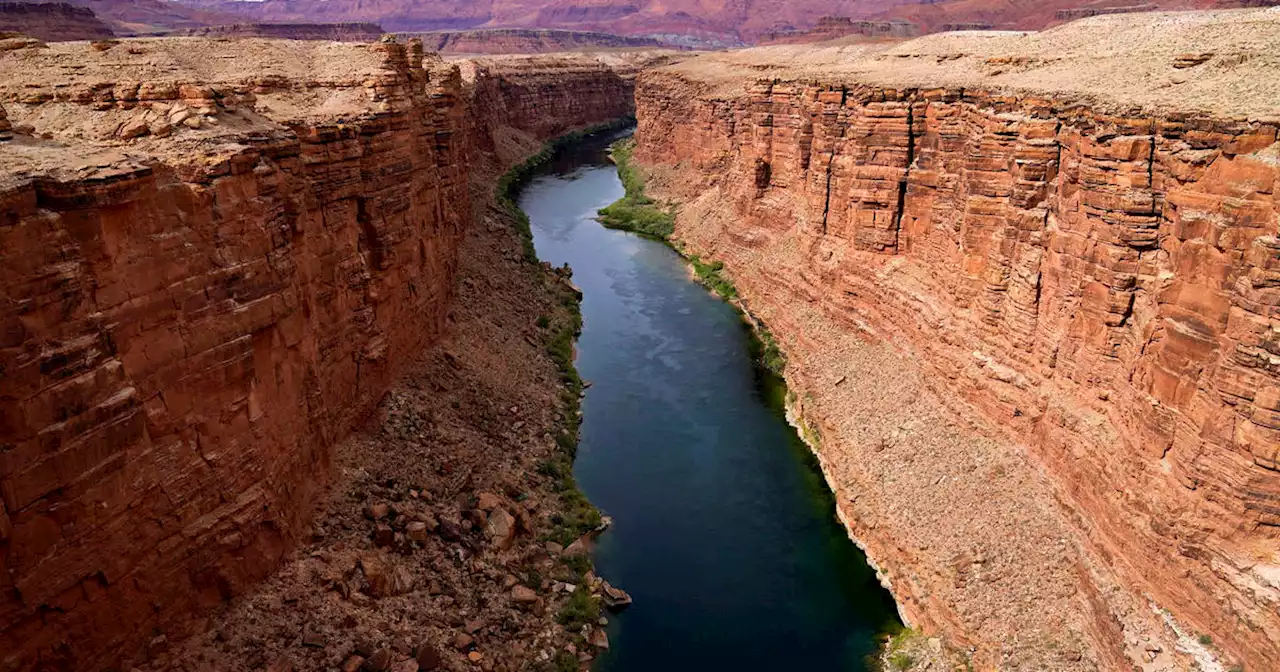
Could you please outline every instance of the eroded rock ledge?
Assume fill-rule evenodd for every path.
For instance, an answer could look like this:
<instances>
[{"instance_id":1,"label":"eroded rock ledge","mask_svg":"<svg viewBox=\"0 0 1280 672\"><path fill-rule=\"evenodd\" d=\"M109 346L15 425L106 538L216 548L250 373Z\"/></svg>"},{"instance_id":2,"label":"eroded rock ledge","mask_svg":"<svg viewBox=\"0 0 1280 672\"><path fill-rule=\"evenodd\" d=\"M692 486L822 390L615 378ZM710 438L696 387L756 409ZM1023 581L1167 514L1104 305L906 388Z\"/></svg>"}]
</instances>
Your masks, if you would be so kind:
<instances>
[{"instance_id":1,"label":"eroded rock ledge","mask_svg":"<svg viewBox=\"0 0 1280 672\"><path fill-rule=\"evenodd\" d=\"M816 429L840 508L885 572L909 620L975 651L975 662L1001 669L1177 669L1172 634L1151 607L1168 608L1189 634L1204 633L1223 660L1262 670L1280 660L1280 471L1280 360L1277 281L1280 258L1275 182L1280 170L1273 60L1261 47L1280 38L1280 15L1264 11L1100 17L1039 34L940 35L881 47L769 48L702 57L639 76L637 158L651 168L656 192L683 202L676 235L696 252L722 259L747 302L785 343L799 410Z\"/></svg>"},{"instance_id":2,"label":"eroded rock ledge","mask_svg":"<svg viewBox=\"0 0 1280 672\"><path fill-rule=\"evenodd\" d=\"M493 185L470 181L473 162L483 178L514 157L488 158L474 147L474 135L519 136L526 147L560 132L631 113L630 85L606 66L543 62L543 68L564 67L584 104L560 105L533 71L463 79L458 68L411 45L168 38L45 45L15 40L0 57L0 297L0 496L0 668L105 669L125 658L137 663L159 654L154 643L189 633L195 617L272 573L308 528L315 496L329 479L332 449L373 409L394 381L445 335L462 241L469 228L502 226L485 213ZM521 110L536 107L547 121L523 131L490 128L509 121L482 90L500 88L499 103ZM378 451L419 450L423 430L401 424ZM549 360L501 386L517 390L555 374ZM555 409L526 408L532 433ZM435 352L431 364L449 376L460 364ZM475 243L496 256L518 244ZM489 261L490 276L506 263ZM591 99L593 85L609 95Z\"/></svg>"}]
</instances>

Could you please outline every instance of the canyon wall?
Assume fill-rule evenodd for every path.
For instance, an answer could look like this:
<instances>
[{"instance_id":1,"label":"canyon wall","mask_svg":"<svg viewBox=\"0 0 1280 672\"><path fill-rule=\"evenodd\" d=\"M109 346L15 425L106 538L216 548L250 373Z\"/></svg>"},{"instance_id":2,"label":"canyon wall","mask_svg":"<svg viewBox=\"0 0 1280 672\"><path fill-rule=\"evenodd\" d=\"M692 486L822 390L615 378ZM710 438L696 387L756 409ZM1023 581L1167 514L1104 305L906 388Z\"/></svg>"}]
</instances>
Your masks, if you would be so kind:
<instances>
[{"instance_id":1,"label":"canyon wall","mask_svg":"<svg viewBox=\"0 0 1280 672\"><path fill-rule=\"evenodd\" d=\"M635 78L642 69L667 62L676 57L672 52L654 50L635 52L614 52L474 58L462 62L464 79L468 84L472 109L471 144L477 163L489 158L501 166L509 166L520 158L537 151L546 140L592 124L633 115Z\"/></svg>"},{"instance_id":2,"label":"canyon wall","mask_svg":"<svg viewBox=\"0 0 1280 672\"><path fill-rule=\"evenodd\" d=\"M0 275L0 372L0 669L104 669L144 661L202 623L197 617L272 573L307 528L315 495L328 482L332 448L363 420L393 382L445 332L461 239L492 173L556 134L631 114L635 64L615 53L607 64L588 56L450 65L415 42L362 45L257 39L161 38L98 44L21 42L0 58ZM490 161L496 144L513 155Z\"/></svg>"},{"instance_id":3,"label":"canyon wall","mask_svg":"<svg viewBox=\"0 0 1280 672\"><path fill-rule=\"evenodd\" d=\"M101 129L136 141L61 143L20 134L4 146L0 244L4 302L0 450L0 668L99 669L159 632L177 632L184 617L235 594L273 569L309 517L308 501L326 478L327 452L375 404L389 383L442 330L461 229L470 218L459 78L437 60L431 73L421 67L422 55L399 45L312 49L295 43L129 42L151 59L127 81L103 81L117 71L85 43L8 54L2 95L13 122L66 139ZM253 111L290 106L299 88L323 111L272 119ZM203 68L223 56L262 60L238 79ZM73 83L49 79L62 60L90 64ZM310 63L309 74L273 72L275 60ZM202 51L194 70L154 66L190 55Z\"/></svg>"},{"instance_id":4,"label":"canyon wall","mask_svg":"<svg viewBox=\"0 0 1280 672\"><path fill-rule=\"evenodd\" d=\"M655 192L683 202L676 235L694 252L722 259L746 301L785 343L800 411L824 438L819 449L844 515L893 585L908 619L976 651L977 660L1001 669L1123 669L1163 652L1159 645L1132 653L1131 621L1150 614L1148 599L1247 669L1268 669L1280 660L1280 414L1279 208L1276 200L1280 115L1266 72L1275 65L1256 48L1280 38L1280 15L1258 12L1099 17L1034 36L940 35L883 48L773 48L702 57L639 77L637 158L651 168ZM921 407L934 398L955 417L1016 450L1000 469L951 474L953 463L980 465L1003 449L952 444L900 457L919 460L894 473L894 447L934 430L910 419L879 430L877 416L858 413L859 395L893 397L897 390L859 386L881 374L842 366L868 349L830 332L889 343L930 391L903 402ZM1043 627L1085 641L1072 656L1017 661L1010 639L1031 640L1045 612L1061 620ZM1060 571L1078 566L1019 606L1018 588ZM1022 507L1005 507L1045 477L1045 495ZM897 491L920 470L930 472L909 498ZM991 603L992 585L973 576L986 570L1004 591ZM961 502L942 514L924 500ZM1068 548L1046 561L1045 546Z\"/></svg>"}]
</instances>

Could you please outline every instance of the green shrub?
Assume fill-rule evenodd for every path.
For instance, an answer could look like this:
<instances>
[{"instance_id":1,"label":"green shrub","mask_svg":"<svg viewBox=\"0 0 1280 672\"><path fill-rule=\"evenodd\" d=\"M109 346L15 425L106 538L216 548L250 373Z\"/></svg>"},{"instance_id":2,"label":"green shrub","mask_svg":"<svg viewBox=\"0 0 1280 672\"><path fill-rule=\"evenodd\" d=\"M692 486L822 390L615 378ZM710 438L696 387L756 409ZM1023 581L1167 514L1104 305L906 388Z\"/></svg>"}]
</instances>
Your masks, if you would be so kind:
<instances>
[{"instance_id":1,"label":"green shrub","mask_svg":"<svg viewBox=\"0 0 1280 672\"><path fill-rule=\"evenodd\" d=\"M598 220L606 227L633 232L648 237L668 241L674 232L675 216L674 206L662 206L645 196L643 175L631 160L635 144L633 139L625 139L611 146L611 154L624 187L624 197L598 211Z\"/></svg>"},{"instance_id":2,"label":"green shrub","mask_svg":"<svg viewBox=\"0 0 1280 672\"><path fill-rule=\"evenodd\" d=\"M694 268L696 276L699 282L710 289L725 300L732 300L738 297L737 290L728 279L723 276L721 272L724 267L723 262L717 261L705 263L696 255L689 255L688 259Z\"/></svg>"},{"instance_id":3,"label":"green shrub","mask_svg":"<svg viewBox=\"0 0 1280 672\"><path fill-rule=\"evenodd\" d=\"M577 672L580 668L580 664L577 658L572 654L565 650L561 650L556 653L553 661L555 672Z\"/></svg>"},{"instance_id":4,"label":"green shrub","mask_svg":"<svg viewBox=\"0 0 1280 672\"><path fill-rule=\"evenodd\" d=\"M583 625L594 624L600 617L600 607L599 600L593 596L583 580L579 578L578 587L557 615L557 621L564 626L571 632L579 630Z\"/></svg>"},{"instance_id":5,"label":"green shrub","mask_svg":"<svg viewBox=\"0 0 1280 672\"><path fill-rule=\"evenodd\" d=\"M496 199L498 206L507 212L513 219L514 225L522 243L526 260L532 263L538 263L528 216L518 207L517 199L520 191L532 178L540 166L553 158L561 148L574 144L586 136L618 129L635 123L634 117L624 117L561 136L548 143L543 149L512 168L499 178L496 190Z\"/></svg>"}]
</instances>

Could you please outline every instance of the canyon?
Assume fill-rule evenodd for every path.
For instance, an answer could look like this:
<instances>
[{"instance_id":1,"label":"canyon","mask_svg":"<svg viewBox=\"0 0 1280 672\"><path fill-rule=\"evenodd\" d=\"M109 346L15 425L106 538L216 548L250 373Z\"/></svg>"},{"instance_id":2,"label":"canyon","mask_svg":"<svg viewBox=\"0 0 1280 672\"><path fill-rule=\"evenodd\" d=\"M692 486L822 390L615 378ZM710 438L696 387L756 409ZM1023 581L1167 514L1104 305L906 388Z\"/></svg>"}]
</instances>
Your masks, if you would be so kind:
<instances>
[{"instance_id":1,"label":"canyon","mask_svg":"<svg viewBox=\"0 0 1280 672\"><path fill-rule=\"evenodd\" d=\"M841 519L897 600L914 669L1087 670L1270 669L1280 660L1280 340L1279 82L1280 11L1113 14L1098 5L1096 15L1039 33L945 33L910 39L864 39L862 23L844 41L698 54L652 49L448 58L388 35L371 44L248 37L238 34L45 43L33 37L0 36L0 596L0 670L398 669L583 668L609 646L598 616L555 623L574 590L608 585L572 560L602 523L567 474L583 385L571 367L578 291L567 271L536 262L508 192L514 169L562 135L635 116L635 155L650 195L677 212L673 242L684 254L721 262L750 321L770 329L785 353L789 414L817 457ZM603 3L538 8L539 21L604 24L638 13ZM345 20L383 20L404 2L324 3ZM730 25L680 17L710 35L763 35L764 19ZM314 17L303 0L267 0L262 16ZM455 5L447 22L466 27L501 7ZM797 27L820 17L799 5L768 18Z\"/></svg>"},{"instance_id":2,"label":"canyon","mask_svg":"<svg viewBox=\"0 0 1280 672\"><path fill-rule=\"evenodd\" d=\"M1270 669L1280 657L1280 541L1277 530L1279 424L1275 420L1277 299L1276 135L1280 117L1268 48L1280 35L1280 15L1273 10L1097 16L1037 34L939 34L893 45L767 47L705 56L640 74L635 159L647 168L650 194L679 204L675 238L687 253L721 261L751 314L766 323L785 349L793 414L814 443L844 519L892 587L906 621L927 633L941 633L980 669L1182 669L1193 655L1208 669Z\"/></svg>"},{"instance_id":3,"label":"canyon","mask_svg":"<svg viewBox=\"0 0 1280 672\"><path fill-rule=\"evenodd\" d=\"M631 79L645 57L611 56L613 67L588 56L467 67L467 73L412 43L345 44L256 39L171 38L47 44L14 37L0 56L4 144L0 153L4 312L0 436L0 666L4 669L102 669L165 659L170 644L209 625L201 617L273 574L300 544L324 541L310 528L322 496L348 502L336 515L348 537L331 536L338 550L369 536L351 525L351 462L398 464L399 458L359 453L359 445L386 452L404 443L349 436L397 389L400 405L380 411L382 435L404 423L415 407L397 384L424 359L451 380L506 338L520 344L507 354L526 367L480 366L490 376L508 375L529 404L520 432L475 444L453 439L452 462L505 446L500 460L533 460L553 449L557 398L549 392L558 373L536 338L504 332L466 350L448 325L468 317L490 325L507 307L501 290L456 306L454 291L473 296L475 282L502 283L512 278L474 277L455 290L460 267L516 274L520 311L558 306L558 284L507 251L520 245L491 196L496 174L564 132L631 114ZM503 473L490 468L467 488L482 488ZM261 632L243 640L260 657ZM520 510L522 531L542 524ZM416 447L430 430L420 429L404 439ZM373 582L373 564L362 556L363 576ZM446 521L458 511L445 506L433 512ZM541 513L552 516L560 505L553 496ZM440 494L465 498L455 482ZM451 340L457 352L441 357L439 347ZM377 494L391 480L362 485ZM475 257L459 261L464 244Z\"/></svg>"}]
</instances>

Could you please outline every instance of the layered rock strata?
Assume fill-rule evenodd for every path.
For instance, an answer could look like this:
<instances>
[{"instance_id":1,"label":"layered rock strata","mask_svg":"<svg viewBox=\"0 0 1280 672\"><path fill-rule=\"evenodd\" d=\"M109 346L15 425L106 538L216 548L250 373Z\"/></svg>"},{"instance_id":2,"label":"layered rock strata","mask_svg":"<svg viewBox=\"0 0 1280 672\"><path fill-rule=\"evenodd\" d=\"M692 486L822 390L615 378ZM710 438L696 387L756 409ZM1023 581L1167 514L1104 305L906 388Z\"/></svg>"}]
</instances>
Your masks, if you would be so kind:
<instances>
[{"instance_id":1,"label":"layered rock strata","mask_svg":"<svg viewBox=\"0 0 1280 672\"><path fill-rule=\"evenodd\" d=\"M342 531L329 537L322 563L338 566L365 535L351 526L366 513L344 509L348 487L396 501L414 492L452 498L485 486L514 487L504 464L540 459L555 442L537 440L556 414L556 394L530 395L559 375L536 339L524 332L547 302L562 303L547 287L527 290L518 300L475 284L528 283L533 273L491 206L493 174L555 134L630 114L635 64L616 54L587 68L574 59L458 67L422 52L420 43L363 45L254 39L163 38L47 45L21 39L0 56L0 135L11 136L0 155L0 293L5 297L0 346L0 640L0 669L106 669L119 664L163 667L177 660L180 636L208 626L199 617L272 573L304 537L314 544L327 538L309 529L316 494L330 481L335 449L343 472L319 520ZM212 669L274 663L263 655L317 664L349 653L350 619L386 619L364 592L333 593L349 579L317 585L306 559L288 564L285 573L221 620L221 639L181 644ZM439 582L458 595L478 590L482 575L451 573L431 553L391 564L425 596ZM438 351L450 319L489 339L510 339L518 366L486 366L481 341ZM290 586L289 604L308 603L306 634L264 632L262 603L279 605L278 585ZM498 416L473 405L477 386L490 388L485 398L525 398L516 433L482 440ZM342 442L409 369L417 372L371 434ZM460 292L485 301L461 309L452 303L464 238L477 256ZM337 593L354 609L331 623L317 616ZM520 512L520 554L526 554L533 516ZM411 646L447 647L447 641L418 630ZM448 506L424 502L418 516L449 515ZM420 401L422 385L457 385ZM541 632L549 615L540 611L526 625ZM398 504L388 521L398 526L410 518ZM556 66L573 88L554 91ZM476 137L519 139L478 148ZM365 566L374 600L387 597ZM385 526L396 539L424 530ZM514 116L537 108L538 126ZM462 465L470 475L463 483L448 474ZM222 658L205 658L204 644L215 644ZM434 623L443 601L420 615Z\"/></svg>"},{"instance_id":2,"label":"layered rock strata","mask_svg":"<svg viewBox=\"0 0 1280 672\"><path fill-rule=\"evenodd\" d=\"M460 54L525 54L559 52L589 49L645 49L659 48L665 46L655 39L623 36L600 32L545 29L510 29L426 32L408 35L422 39L426 48L443 53Z\"/></svg>"},{"instance_id":3,"label":"layered rock strata","mask_svg":"<svg viewBox=\"0 0 1280 672\"><path fill-rule=\"evenodd\" d=\"M1270 11L1099 17L1033 36L940 35L882 48L764 49L698 58L639 77L637 158L651 168L657 192L684 201L676 235L696 252L722 259L746 301L785 343L799 412L821 438L819 452L847 522L885 572L909 620L973 650L976 663L1004 669L1175 669L1173 639L1189 652L1199 631L1217 655L1263 670L1280 662L1279 406L1276 269L1280 267L1280 215L1275 198L1280 117L1262 46L1280 38L1280 17ZM1177 632L1152 617L1151 607L1171 610Z\"/></svg>"},{"instance_id":4,"label":"layered rock strata","mask_svg":"<svg viewBox=\"0 0 1280 672\"><path fill-rule=\"evenodd\" d=\"M908 21L894 20L880 21L862 20L856 21L847 17L823 17L813 28L803 31L780 31L763 34L758 40L758 44L799 44L825 41L854 36L865 38L904 38L919 35L919 28Z\"/></svg>"},{"instance_id":5,"label":"layered rock strata","mask_svg":"<svg viewBox=\"0 0 1280 672\"><path fill-rule=\"evenodd\" d=\"M538 150L546 140L596 122L630 116L634 113L635 78L642 69L669 62L678 56L669 51L647 50L635 52L613 52L473 58L461 61L463 77L468 84L472 110L471 145L478 162L490 156L502 165L510 165L518 159Z\"/></svg>"},{"instance_id":6,"label":"layered rock strata","mask_svg":"<svg viewBox=\"0 0 1280 672\"><path fill-rule=\"evenodd\" d=\"M271 572L309 517L308 502L327 476L328 452L377 401L390 383L443 329L461 230L470 217L459 77L437 60L424 70L422 54L393 44L337 49L286 43L228 44L139 40L115 49L147 55L125 81L102 53L84 43L7 53L0 94L14 119L76 146L21 135L6 145L0 164L3 321L0 451L0 649L4 667L99 667L155 630L177 629L184 616L227 598ZM49 78L63 58L83 65L69 82ZM307 77L273 74L275 63L304 63ZM240 59L241 77L212 72L225 58ZM263 58L257 69L243 66L254 55Z\"/></svg>"},{"instance_id":7,"label":"layered rock strata","mask_svg":"<svg viewBox=\"0 0 1280 672\"><path fill-rule=\"evenodd\" d=\"M324 40L354 42L376 42L385 32L378 24L370 22L338 22L336 23L241 23L217 25L176 31L176 35L207 37L252 37L303 40Z\"/></svg>"}]
</instances>

